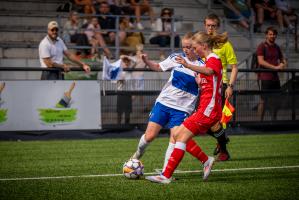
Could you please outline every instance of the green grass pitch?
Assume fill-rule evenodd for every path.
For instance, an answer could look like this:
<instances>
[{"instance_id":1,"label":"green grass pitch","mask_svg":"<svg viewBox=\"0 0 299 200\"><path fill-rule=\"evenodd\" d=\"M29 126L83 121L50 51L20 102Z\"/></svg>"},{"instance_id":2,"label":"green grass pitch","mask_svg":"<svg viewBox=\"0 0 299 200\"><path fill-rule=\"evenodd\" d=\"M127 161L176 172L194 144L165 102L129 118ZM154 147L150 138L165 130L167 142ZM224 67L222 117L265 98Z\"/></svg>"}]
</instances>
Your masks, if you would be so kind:
<instances>
[{"instance_id":1,"label":"green grass pitch","mask_svg":"<svg viewBox=\"0 0 299 200\"><path fill-rule=\"evenodd\" d=\"M143 178L139 180L130 180L121 175L123 163L129 158L136 148L139 138L129 139L66 140L54 141L6 142L0 142L0 199L117 199L186 199L199 199L203 200L216 199L259 199L264 200L273 199L299 199L299 134L278 134L270 135L232 136L229 146L232 159L227 162L216 162L207 183L202 181L202 165L192 157L186 153L178 169L180 173L173 174L178 179L167 186L149 182ZM141 159L145 167L145 173L153 173L162 167L164 155L169 140L165 137L160 137L151 144L143 158ZM215 140L210 137L196 137L197 141L205 152L211 154L215 145Z\"/></svg>"}]
</instances>

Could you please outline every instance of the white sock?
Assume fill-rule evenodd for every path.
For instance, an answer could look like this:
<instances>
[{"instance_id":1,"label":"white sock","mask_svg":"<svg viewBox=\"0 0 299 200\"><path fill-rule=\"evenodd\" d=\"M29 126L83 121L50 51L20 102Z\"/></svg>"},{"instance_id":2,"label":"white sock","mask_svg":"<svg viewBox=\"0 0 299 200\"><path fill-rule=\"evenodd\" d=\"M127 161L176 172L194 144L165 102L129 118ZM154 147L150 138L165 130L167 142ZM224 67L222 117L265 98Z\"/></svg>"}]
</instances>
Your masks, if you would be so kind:
<instances>
[{"instance_id":1,"label":"white sock","mask_svg":"<svg viewBox=\"0 0 299 200\"><path fill-rule=\"evenodd\" d=\"M175 147L175 144L173 143L169 143L168 147L165 154L164 163L162 172L164 171L168 163L168 161Z\"/></svg>"},{"instance_id":2,"label":"white sock","mask_svg":"<svg viewBox=\"0 0 299 200\"><path fill-rule=\"evenodd\" d=\"M140 139L137 149L138 158L136 159L140 159L142 155L143 155L145 150L149 143L149 141L148 143L145 139L145 135L144 133Z\"/></svg>"},{"instance_id":3,"label":"white sock","mask_svg":"<svg viewBox=\"0 0 299 200\"><path fill-rule=\"evenodd\" d=\"M180 142L176 142L175 147L176 148L180 149L184 151L186 151L186 143Z\"/></svg>"}]
</instances>

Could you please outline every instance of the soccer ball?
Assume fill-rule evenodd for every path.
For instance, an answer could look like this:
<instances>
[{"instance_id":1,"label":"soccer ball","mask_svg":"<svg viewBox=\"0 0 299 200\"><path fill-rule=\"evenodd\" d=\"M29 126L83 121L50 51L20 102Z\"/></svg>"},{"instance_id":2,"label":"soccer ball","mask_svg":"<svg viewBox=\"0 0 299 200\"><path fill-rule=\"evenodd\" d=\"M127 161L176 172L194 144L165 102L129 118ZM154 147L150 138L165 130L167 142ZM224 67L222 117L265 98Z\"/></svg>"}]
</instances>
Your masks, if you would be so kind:
<instances>
[{"instance_id":1,"label":"soccer ball","mask_svg":"<svg viewBox=\"0 0 299 200\"><path fill-rule=\"evenodd\" d=\"M131 159L127 161L126 161L123 166L123 172L124 176L130 179L138 179L143 175L144 171L144 167L141 161L140 161L136 159Z\"/></svg>"}]
</instances>

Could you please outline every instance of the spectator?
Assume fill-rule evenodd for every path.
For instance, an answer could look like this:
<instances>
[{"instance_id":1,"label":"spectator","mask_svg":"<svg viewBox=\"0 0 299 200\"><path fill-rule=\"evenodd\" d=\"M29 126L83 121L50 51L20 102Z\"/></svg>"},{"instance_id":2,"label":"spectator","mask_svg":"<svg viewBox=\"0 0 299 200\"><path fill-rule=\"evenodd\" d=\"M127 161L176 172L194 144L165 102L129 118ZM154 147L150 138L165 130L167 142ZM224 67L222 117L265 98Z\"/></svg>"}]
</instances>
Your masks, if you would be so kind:
<instances>
[{"instance_id":1,"label":"spectator","mask_svg":"<svg viewBox=\"0 0 299 200\"><path fill-rule=\"evenodd\" d=\"M251 11L250 0L226 0L226 5L224 8L224 13L225 15L228 19L237 20L238 22L243 28L248 29L249 29L250 25L249 24L249 20L251 15Z\"/></svg>"},{"instance_id":2,"label":"spectator","mask_svg":"<svg viewBox=\"0 0 299 200\"><path fill-rule=\"evenodd\" d=\"M104 31L101 32L105 40L108 44L113 44L114 46L115 42L116 33L115 31L111 31L114 29L116 29L116 18L112 16L111 15L109 4L108 5L107 1L102 1L99 5L99 6L97 14L100 15L98 18L101 29L110 29L110 30ZM120 44L123 44L125 41L126 37L126 33L124 30L120 30L120 31L118 34ZM121 18L120 21L119 23L121 23Z\"/></svg>"},{"instance_id":3,"label":"spectator","mask_svg":"<svg viewBox=\"0 0 299 200\"><path fill-rule=\"evenodd\" d=\"M154 13L152 7L150 5L148 0L128 0L130 4L131 9L134 11L136 18L136 23L137 29L142 30L144 29L143 25L141 23L141 15L145 14L143 13L148 13L150 17L150 21L153 26L154 20Z\"/></svg>"},{"instance_id":4,"label":"spectator","mask_svg":"<svg viewBox=\"0 0 299 200\"><path fill-rule=\"evenodd\" d=\"M264 22L265 19L276 19L282 31L283 31L283 19L282 14L281 12L277 12L277 8L276 8L274 0L253 0L252 2L252 6L255 11L256 15L256 23L254 29L255 32L262 32L262 26Z\"/></svg>"},{"instance_id":5,"label":"spectator","mask_svg":"<svg viewBox=\"0 0 299 200\"><path fill-rule=\"evenodd\" d=\"M125 124L127 124L127 126L130 122L130 115L132 111L132 96L128 93L125 93L117 95L117 118L118 124L121 124L122 120L122 116L124 112L125 118ZM121 79L117 81L118 86L118 90L122 90L130 88L128 86L131 79L131 73L122 71L122 73L120 78ZM124 69L128 68L132 68L135 64L129 57L125 56L121 56L121 67Z\"/></svg>"},{"instance_id":6,"label":"spectator","mask_svg":"<svg viewBox=\"0 0 299 200\"><path fill-rule=\"evenodd\" d=\"M88 25L86 31L85 29L85 34L86 34L90 43L91 45L92 43L93 48L92 52L94 56L97 56L98 51L97 48L98 45L103 48L104 53L108 58L112 58L112 55L110 51L107 47L105 42L101 34L101 28L96 17L92 17Z\"/></svg>"},{"instance_id":7,"label":"spectator","mask_svg":"<svg viewBox=\"0 0 299 200\"><path fill-rule=\"evenodd\" d=\"M277 30L272 27L268 27L265 33L266 37L265 41L258 45L257 50L258 62L259 66L263 69L267 69L282 70L287 67L287 63L283 56L282 52L279 46L275 43L277 36ZM277 71L271 72L262 72L258 74L258 79L260 82L261 90L263 91L280 90L280 82L279 77ZM258 112L261 122L264 118L265 106L270 104L269 101L270 98L273 98L273 95L265 94L261 94L261 100L258 107ZM276 119L277 112L278 108L277 105L270 105L274 106L272 112L272 119Z\"/></svg>"},{"instance_id":8,"label":"spectator","mask_svg":"<svg viewBox=\"0 0 299 200\"><path fill-rule=\"evenodd\" d=\"M86 35L82 30L83 21L82 23L82 21L78 19L78 14L76 11L72 11L69 18L64 25L63 32L63 38L64 42L69 43L69 42L74 43L79 46L88 46L89 44L88 39ZM88 51L86 50L81 51L85 53L86 56L88 53Z\"/></svg>"},{"instance_id":9,"label":"spectator","mask_svg":"<svg viewBox=\"0 0 299 200\"><path fill-rule=\"evenodd\" d=\"M40 42L39 47L39 57L42 69L43 68L59 68L64 70L64 72L67 72L71 70L71 68L69 64L63 63L63 55L65 55L68 59L81 66L86 73L90 73L90 67L84 63L79 60L76 56L69 51L68 50L63 41L58 36L58 24L56 21L52 21L48 23L48 32L46 37ZM56 70L58 71L44 71L43 70L41 79L44 80L53 80L64 79L63 74L61 74L61 71Z\"/></svg>"},{"instance_id":10,"label":"spectator","mask_svg":"<svg viewBox=\"0 0 299 200\"><path fill-rule=\"evenodd\" d=\"M161 11L160 18L157 19L154 25L153 29L154 33L150 36L150 43L153 44L157 44L161 47L165 47L170 45L171 39L171 35L172 29L175 33L177 24L176 23L174 27L172 27L172 22L173 10L169 8L163 8ZM176 34L174 39L175 47L179 47L180 43L180 38L178 34ZM160 60L166 59L165 58L165 53L162 49L162 51L160 51Z\"/></svg>"},{"instance_id":11,"label":"spectator","mask_svg":"<svg viewBox=\"0 0 299 200\"><path fill-rule=\"evenodd\" d=\"M295 31L295 29L298 19L298 17L294 11L294 9L292 9L288 0L275 0L275 3L279 13L280 11L283 17L283 20L284 24L291 32ZM296 25L295 26L293 25L292 24L292 23Z\"/></svg>"},{"instance_id":12,"label":"spectator","mask_svg":"<svg viewBox=\"0 0 299 200\"><path fill-rule=\"evenodd\" d=\"M121 57L122 59L126 58L130 60L131 64L131 68L138 69L144 69L146 68L146 64L144 62L142 58L143 52L143 46L144 45L140 44L136 46L136 52L134 56L128 56L122 55ZM134 80L133 84L134 83L133 87L135 91L143 91L144 89L144 72L140 71L135 71L137 72L132 72L132 79ZM138 100L139 98L138 102L142 105L144 105L144 99L142 95L140 96L133 96L132 98L135 102L137 98ZM143 111L147 111L147 108L144 108Z\"/></svg>"},{"instance_id":13,"label":"spectator","mask_svg":"<svg viewBox=\"0 0 299 200\"><path fill-rule=\"evenodd\" d=\"M95 14L96 12L96 11L93 5L93 1L91 0L74 0L74 5L73 5L75 10L80 13L89 14Z\"/></svg>"},{"instance_id":14,"label":"spectator","mask_svg":"<svg viewBox=\"0 0 299 200\"><path fill-rule=\"evenodd\" d=\"M124 14L122 12L122 10L120 6L120 1L118 0L96 0L95 2L95 6L96 10L98 10L101 3L104 2L108 3L110 11L113 15L120 15Z\"/></svg>"},{"instance_id":15,"label":"spectator","mask_svg":"<svg viewBox=\"0 0 299 200\"><path fill-rule=\"evenodd\" d=\"M121 14L124 15L131 16L135 15L135 11L133 7L131 7L130 0L115 0L115 5L117 5L121 10ZM130 27L132 28L134 27L133 23L134 23L135 20L136 22L135 18L130 18Z\"/></svg>"},{"instance_id":16,"label":"spectator","mask_svg":"<svg viewBox=\"0 0 299 200\"><path fill-rule=\"evenodd\" d=\"M130 22L128 17L121 17L120 20L120 32L119 36L120 38L121 44L128 46L135 49L136 46L142 44L144 44L144 37L142 33L140 32L133 32L129 31L133 28L130 26Z\"/></svg>"}]
</instances>

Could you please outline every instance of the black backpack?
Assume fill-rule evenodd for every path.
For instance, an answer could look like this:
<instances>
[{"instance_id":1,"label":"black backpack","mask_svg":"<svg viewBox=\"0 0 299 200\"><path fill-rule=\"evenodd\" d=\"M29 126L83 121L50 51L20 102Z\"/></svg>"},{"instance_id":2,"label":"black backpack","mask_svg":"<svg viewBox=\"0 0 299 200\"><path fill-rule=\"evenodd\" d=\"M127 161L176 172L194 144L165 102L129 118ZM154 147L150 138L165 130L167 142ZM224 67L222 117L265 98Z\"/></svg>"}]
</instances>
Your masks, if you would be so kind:
<instances>
[{"instance_id":1,"label":"black backpack","mask_svg":"<svg viewBox=\"0 0 299 200\"><path fill-rule=\"evenodd\" d=\"M258 60L257 55L257 54L255 51L252 55L251 62L251 69L255 69L259 68Z\"/></svg>"}]
</instances>

